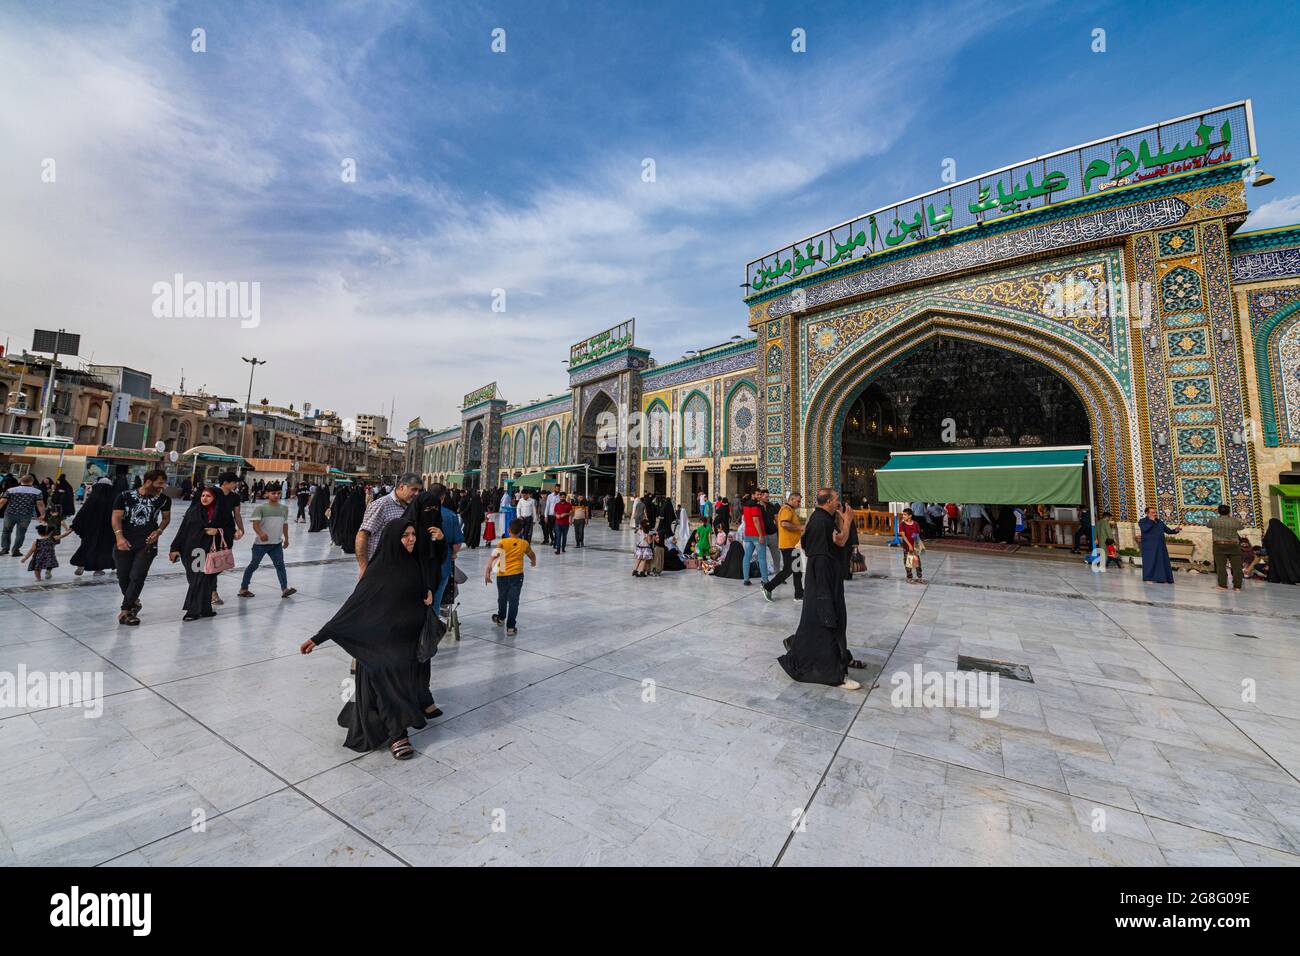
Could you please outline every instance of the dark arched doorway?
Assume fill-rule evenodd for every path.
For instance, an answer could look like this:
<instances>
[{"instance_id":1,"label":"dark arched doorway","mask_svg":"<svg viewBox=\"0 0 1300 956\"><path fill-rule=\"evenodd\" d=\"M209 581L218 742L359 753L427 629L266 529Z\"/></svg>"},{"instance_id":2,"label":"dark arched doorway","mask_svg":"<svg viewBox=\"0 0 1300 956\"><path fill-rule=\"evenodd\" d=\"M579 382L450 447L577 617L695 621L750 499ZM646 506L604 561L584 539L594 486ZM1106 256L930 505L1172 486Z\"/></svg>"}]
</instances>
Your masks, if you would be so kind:
<instances>
[{"instance_id":1,"label":"dark arched doorway","mask_svg":"<svg viewBox=\"0 0 1300 956\"><path fill-rule=\"evenodd\" d=\"M483 484L481 471L483 462L484 430L481 422L476 422L471 430L469 441L465 449L464 482L463 487L467 489L479 489Z\"/></svg>"},{"instance_id":2,"label":"dark arched doorway","mask_svg":"<svg viewBox=\"0 0 1300 956\"><path fill-rule=\"evenodd\" d=\"M589 487L591 496L598 499L616 492L615 477L617 473L619 432L618 421L618 407L608 393L600 391L590 401L582 418L578 439L580 446L576 459L594 467L595 471L589 475L589 486L586 476L578 476L583 483L579 487Z\"/></svg>"},{"instance_id":3,"label":"dark arched doorway","mask_svg":"<svg viewBox=\"0 0 1300 956\"><path fill-rule=\"evenodd\" d=\"M1060 445L1085 445L1090 443L1089 419L1082 400L1061 376L1039 362L1000 348L960 338L939 336L929 339L881 369L848 403L840 443L840 486L852 499L878 505L874 470L887 462L892 452L964 448L1029 447Z\"/></svg>"}]
</instances>

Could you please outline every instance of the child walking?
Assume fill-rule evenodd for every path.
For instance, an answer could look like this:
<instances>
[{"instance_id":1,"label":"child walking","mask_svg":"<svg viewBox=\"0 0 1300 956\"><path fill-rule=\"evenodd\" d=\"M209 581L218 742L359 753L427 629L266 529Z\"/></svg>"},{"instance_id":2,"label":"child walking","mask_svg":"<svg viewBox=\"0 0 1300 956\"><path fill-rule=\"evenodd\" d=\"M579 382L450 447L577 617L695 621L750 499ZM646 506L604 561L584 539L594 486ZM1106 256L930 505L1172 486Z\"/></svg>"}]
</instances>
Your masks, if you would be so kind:
<instances>
[{"instance_id":1,"label":"child walking","mask_svg":"<svg viewBox=\"0 0 1300 956\"><path fill-rule=\"evenodd\" d=\"M920 554L925 550L921 538L920 525L916 522L912 509L904 509L898 531L899 536L903 544L906 579L909 583L923 584ZM912 578L915 570L915 579Z\"/></svg>"},{"instance_id":2,"label":"child walking","mask_svg":"<svg viewBox=\"0 0 1300 956\"><path fill-rule=\"evenodd\" d=\"M1107 538L1105 542L1106 552L1106 567L1114 567L1122 569L1122 565L1116 544L1113 538Z\"/></svg>"},{"instance_id":3,"label":"child walking","mask_svg":"<svg viewBox=\"0 0 1300 956\"><path fill-rule=\"evenodd\" d=\"M42 523L36 527L37 537L24 558L29 559L28 570L33 572L37 581L41 580L43 570L45 579L52 578L52 570L59 565L55 551L55 546L62 536L54 532L51 526Z\"/></svg>"},{"instance_id":4,"label":"child walking","mask_svg":"<svg viewBox=\"0 0 1300 956\"><path fill-rule=\"evenodd\" d=\"M507 536L501 539L495 544L492 555L485 569L484 584L490 584L492 570L499 565L497 573L498 612L492 616L493 623L499 627L505 624L507 636L515 636L517 632L517 615L524 577L523 561L526 555L532 567L536 567L536 556L529 542L520 537L525 527L523 519L515 518L510 523Z\"/></svg>"}]
</instances>

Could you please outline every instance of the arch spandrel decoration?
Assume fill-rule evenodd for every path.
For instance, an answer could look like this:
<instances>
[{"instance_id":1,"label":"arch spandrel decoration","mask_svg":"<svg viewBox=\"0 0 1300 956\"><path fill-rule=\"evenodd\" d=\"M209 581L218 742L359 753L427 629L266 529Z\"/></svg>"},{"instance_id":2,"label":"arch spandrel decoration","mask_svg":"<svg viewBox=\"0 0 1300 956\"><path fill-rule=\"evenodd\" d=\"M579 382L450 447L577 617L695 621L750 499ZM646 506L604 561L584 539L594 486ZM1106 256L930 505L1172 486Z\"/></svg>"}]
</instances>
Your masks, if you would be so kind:
<instances>
[{"instance_id":1,"label":"arch spandrel decoration","mask_svg":"<svg viewBox=\"0 0 1300 956\"><path fill-rule=\"evenodd\" d=\"M1143 497L1141 458L1127 438L1133 430L1134 409L1121 393L1117 382L1090 355L1064 342L1045 342L1041 333L1027 331L1010 324L943 313L925 313L886 338L879 338L844 364L813 399L810 414L805 421L802 466L806 495L823 485L836 486L844 420L848 408L867 385L888 366L935 337L957 338L1009 351L1039 362L1059 375L1077 392L1088 414L1093 441L1099 507L1110 510L1124 521L1137 518L1137 501Z\"/></svg>"},{"instance_id":2,"label":"arch spandrel decoration","mask_svg":"<svg viewBox=\"0 0 1300 956\"><path fill-rule=\"evenodd\" d=\"M1136 516L1137 501L1144 497L1144 470L1128 326L1130 309L1122 253L1117 248L1075 255L994 273L967 277L814 314L801 323L799 349L800 476L805 495L821 484L835 484L843 414L851 397L893 360L935 335L964 338L1012 351L1046 365L1069 382L1084 403L1092 424L1101 504L1119 515Z\"/></svg>"},{"instance_id":3,"label":"arch spandrel decoration","mask_svg":"<svg viewBox=\"0 0 1300 956\"><path fill-rule=\"evenodd\" d=\"M684 457L700 457L706 455L711 448L712 425L711 403L702 391L694 389L682 403L679 422L680 454Z\"/></svg>"},{"instance_id":4,"label":"arch spandrel decoration","mask_svg":"<svg viewBox=\"0 0 1300 956\"><path fill-rule=\"evenodd\" d=\"M756 453L759 443L759 418L758 392L752 383L742 380L733 385L724 400L724 432L723 455L751 454Z\"/></svg>"},{"instance_id":5,"label":"arch spandrel decoration","mask_svg":"<svg viewBox=\"0 0 1300 956\"><path fill-rule=\"evenodd\" d=\"M800 328L800 401L803 493L810 493L819 483L834 484L841 436L827 419L845 411L845 398L892 360L934 333L967 338L1020 353L1057 371L1080 394L1092 422L1101 497L1116 514L1130 514L1144 493L1144 474L1128 317L1131 308L1121 250L1100 250L968 277L861 302L805 317Z\"/></svg>"},{"instance_id":6,"label":"arch spandrel decoration","mask_svg":"<svg viewBox=\"0 0 1300 956\"><path fill-rule=\"evenodd\" d=\"M1126 277L1121 250L1113 249L1071 256L988 275L981 275L932 285L818 313L805 319L801 331L802 408L806 414L809 397L823 378L856 349L924 310L943 310L1015 320L1031 329L1062 336L1092 355L1119 379L1127 396L1133 393L1127 316L1129 312Z\"/></svg>"}]
</instances>

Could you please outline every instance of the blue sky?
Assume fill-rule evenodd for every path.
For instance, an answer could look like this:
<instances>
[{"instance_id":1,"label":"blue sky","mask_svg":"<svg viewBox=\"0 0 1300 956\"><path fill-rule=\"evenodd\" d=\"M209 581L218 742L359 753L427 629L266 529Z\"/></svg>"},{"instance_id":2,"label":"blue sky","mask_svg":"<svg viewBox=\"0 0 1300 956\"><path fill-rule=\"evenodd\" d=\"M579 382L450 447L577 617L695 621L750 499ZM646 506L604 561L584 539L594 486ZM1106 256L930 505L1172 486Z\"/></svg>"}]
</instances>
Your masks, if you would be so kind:
<instances>
[{"instance_id":1,"label":"blue sky","mask_svg":"<svg viewBox=\"0 0 1300 956\"><path fill-rule=\"evenodd\" d=\"M84 357L149 369L162 386L188 385L243 396L246 354L269 359L253 397L336 408L345 415L382 410L395 398L397 422L451 423L462 394L495 378L510 401L526 401L563 389L569 344L635 314L639 339L663 362L746 329L740 286L745 261L856 214L938 186L944 158L955 159L959 178L1090 139L1249 96L1253 97L1261 163L1278 181L1251 193L1255 227L1300 221L1300 133L1292 72L1300 29L1294 3L863 3L431 3L369 3L6 4L0 12L0 143L3 331L21 346L34 326L81 330ZM180 272L188 279L261 282L261 325L248 330L229 320L153 319L151 286ZM207 53L191 52L192 28L206 29ZM356 159L357 182L341 182L340 162ZM791 52L792 29L806 30L807 53ZM57 160L57 182L40 181L43 159ZM506 30L506 53L491 53L491 32ZM493 289L506 290L506 312L491 312ZM1091 52L1096 28L1106 30L1106 53ZM655 182L642 182L643 159L655 160Z\"/></svg>"}]
</instances>

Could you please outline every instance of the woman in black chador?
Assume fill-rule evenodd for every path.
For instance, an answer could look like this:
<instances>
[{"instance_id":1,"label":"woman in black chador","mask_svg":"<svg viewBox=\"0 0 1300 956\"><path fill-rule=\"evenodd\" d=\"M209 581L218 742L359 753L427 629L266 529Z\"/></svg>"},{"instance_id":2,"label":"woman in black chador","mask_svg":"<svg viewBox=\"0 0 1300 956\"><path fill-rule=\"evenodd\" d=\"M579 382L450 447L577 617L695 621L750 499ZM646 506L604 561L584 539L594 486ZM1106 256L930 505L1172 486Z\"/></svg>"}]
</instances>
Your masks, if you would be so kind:
<instances>
[{"instance_id":1,"label":"woman in black chador","mask_svg":"<svg viewBox=\"0 0 1300 956\"><path fill-rule=\"evenodd\" d=\"M625 506L621 495L615 493L610 495L609 500L607 519L611 530L618 531L624 515Z\"/></svg>"},{"instance_id":2,"label":"woman in black chador","mask_svg":"<svg viewBox=\"0 0 1300 956\"><path fill-rule=\"evenodd\" d=\"M1268 571L1268 581L1275 583L1294 584L1300 583L1300 542L1295 533L1277 518L1271 518L1261 541L1267 553Z\"/></svg>"},{"instance_id":3,"label":"woman in black chador","mask_svg":"<svg viewBox=\"0 0 1300 956\"><path fill-rule=\"evenodd\" d=\"M333 545L342 546L343 542L340 532L344 509L343 505L352 491L352 486L340 483L334 494L329 510L328 523L329 532Z\"/></svg>"},{"instance_id":4,"label":"woman in black chador","mask_svg":"<svg viewBox=\"0 0 1300 956\"><path fill-rule=\"evenodd\" d=\"M796 681L832 685L848 690L860 689L861 685L847 677L848 667L864 667L862 663L854 660L848 650L846 636L847 616L844 593L844 570L842 552L847 543L852 519L849 513L839 510L838 495L831 489L821 489L817 496L817 506L807 522L801 543L804 554L804 597L798 629L785 643L788 652L777 660L790 677Z\"/></svg>"},{"instance_id":5,"label":"woman in black chador","mask_svg":"<svg viewBox=\"0 0 1300 956\"><path fill-rule=\"evenodd\" d=\"M299 647L304 655L331 638L356 659L354 696L339 712L338 724L347 730L344 746L362 753L386 746L397 760L415 756L408 737L408 729L422 729L437 712L429 687L429 666L418 662L416 654L419 637L433 598L416 552L419 537L414 524L402 517L385 525L377 549L350 597L318 633Z\"/></svg>"},{"instance_id":6,"label":"woman in black chador","mask_svg":"<svg viewBox=\"0 0 1300 956\"><path fill-rule=\"evenodd\" d=\"M476 493L470 492L463 497L459 506L459 512L462 522L466 548L475 549L480 545L484 512L480 496Z\"/></svg>"},{"instance_id":7,"label":"woman in black chador","mask_svg":"<svg viewBox=\"0 0 1300 956\"><path fill-rule=\"evenodd\" d=\"M221 528L221 521L217 514L216 493L209 487L200 492L196 503L188 508L169 549L169 558L173 563L181 560L189 585L183 606L184 614L183 621L188 622L205 617L213 617L216 613L212 608L212 596L216 586L217 574L208 574L204 571L206 554L213 546L214 541L219 542L218 533Z\"/></svg>"},{"instance_id":8,"label":"woman in black chador","mask_svg":"<svg viewBox=\"0 0 1300 956\"><path fill-rule=\"evenodd\" d=\"M113 554L115 538L111 523L112 507L115 499L112 483L106 478L101 478L92 487L81 508L72 520L71 528L79 537L79 546L69 562L76 568L75 575L81 575L86 569L99 574L115 567Z\"/></svg>"},{"instance_id":9,"label":"woman in black chador","mask_svg":"<svg viewBox=\"0 0 1300 956\"><path fill-rule=\"evenodd\" d=\"M318 486L310 501L309 512L310 521L308 531L313 532L324 530L327 526L326 512L329 507L329 493L328 486L323 483Z\"/></svg>"},{"instance_id":10,"label":"woman in black chador","mask_svg":"<svg viewBox=\"0 0 1300 956\"><path fill-rule=\"evenodd\" d=\"M345 553L350 555L355 553L355 540L364 518L366 507L364 488L354 485L339 506L340 513L336 523L331 519L340 545Z\"/></svg>"}]
</instances>

